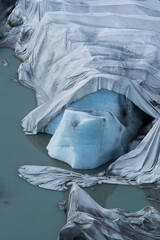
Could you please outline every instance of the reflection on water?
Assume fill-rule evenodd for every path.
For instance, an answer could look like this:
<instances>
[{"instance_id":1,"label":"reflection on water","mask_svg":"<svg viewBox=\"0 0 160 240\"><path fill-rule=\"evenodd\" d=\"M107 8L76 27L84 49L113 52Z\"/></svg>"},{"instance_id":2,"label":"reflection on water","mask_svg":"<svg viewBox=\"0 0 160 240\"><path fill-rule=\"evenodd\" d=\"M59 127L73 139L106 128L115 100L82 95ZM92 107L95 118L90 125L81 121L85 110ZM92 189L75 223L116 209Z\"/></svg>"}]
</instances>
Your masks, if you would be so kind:
<instances>
[{"instance_id":1,"label":"reflection on water","mask_svg":"<svg viewBox=\"0 0 160 240\"><path fill-rule=\"evenodd\" d=\"M41 189L28 184L18 177L17 169L22 165L44 165L53 166L71 169L67 164L51 159L47 154L46 147L51 136L47 135L39 134L35 136L25 136L21 127L21 119L36 106L36 100L32 91L10 80L12 77L16 79L16 72L20 62L12 56L13 51L9 49L0 49L0 58L4 58L8 63L7 67L0 66L0 91L1 127L0 162L0 235L0 239L5 240L26 240L30 239L41 240L51 240L56 239L66 220L64 213L58 210L58 203L68 198L69 192L57 192ZM124 208L130 211L136 211L149 204L154 206L159 209L160 204L152 201L148 201L145 196L149 194L148 190L142 190L137 187L109 185L105 185L95 186L86 190L91 196L95 200L104 207L113 208ZM78 171L93 174L104 168L104 166L98 169L87 171ZM151 195L157 195L156 189Z\"/></svg>"},{"instance_id":2,"label":"reflection on water","mask_svg":"<svg viewBox=\"0 0 160 240\"><path fill-rule=\"evenodd\" d=\"M160 212L160 189L149 188L147 189L143 189L144 192L148 201L150 202L150 206L151 205L154 207Z\"/></svg>"}]
</instances>

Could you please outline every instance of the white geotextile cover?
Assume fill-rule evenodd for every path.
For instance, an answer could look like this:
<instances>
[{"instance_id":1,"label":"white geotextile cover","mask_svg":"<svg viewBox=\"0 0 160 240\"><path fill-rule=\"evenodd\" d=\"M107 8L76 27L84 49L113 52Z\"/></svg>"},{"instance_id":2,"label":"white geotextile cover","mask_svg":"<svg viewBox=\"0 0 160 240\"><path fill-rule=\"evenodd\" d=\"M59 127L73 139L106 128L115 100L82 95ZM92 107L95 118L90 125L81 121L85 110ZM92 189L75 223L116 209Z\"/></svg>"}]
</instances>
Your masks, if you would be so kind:
<instances>
[{"instance_id":1,"label":"white geotextile cover","mask_svg":"<svg viewBox=\"0 0 160 240\"><path fill-rule=\"evenodd\" d=\"M23 84L34 89L36 93L38 107L25 117L22 124L25 132L29 134L35 134L45 126L58 114L66 107L77 100L89 94L97 91L101 89L108 89L124 95L132 101L141 109L148 114L157 119L160 117L160 3L158 0L147 0L143 1L133 0L110 0L106 1L98 0L93 1L80 0L60 1L44 0L40 1L32 0L20 0L8 19L11 26L5 34L6 38L1 41L1 46L12 44L15 48L16 55L25 61L20 65L19 72L19 81ZM159 166L160 148L160 141L157 135L160 128L160 122L159 119L147 136L147 144L150 154L145 155L145 146L141 143L138 149L142 148L140 152L142 157L139 158L138 150L134 150L134 160L138 162L141 166L140 176L143 176L143 182L153 182L159 178L155 166ZM130 180L133 176L131 173L133 168L132 161L132 152L130 156L126 162L126 155L122 157L112 165L111 169L117 174L124 175ZM158 177L150 178L154 181L148 180L148 176L151 172ZM16 34L16 44L13 40ZM142 166L138 161L143 161Z\"/></svg>"}]
</instances>

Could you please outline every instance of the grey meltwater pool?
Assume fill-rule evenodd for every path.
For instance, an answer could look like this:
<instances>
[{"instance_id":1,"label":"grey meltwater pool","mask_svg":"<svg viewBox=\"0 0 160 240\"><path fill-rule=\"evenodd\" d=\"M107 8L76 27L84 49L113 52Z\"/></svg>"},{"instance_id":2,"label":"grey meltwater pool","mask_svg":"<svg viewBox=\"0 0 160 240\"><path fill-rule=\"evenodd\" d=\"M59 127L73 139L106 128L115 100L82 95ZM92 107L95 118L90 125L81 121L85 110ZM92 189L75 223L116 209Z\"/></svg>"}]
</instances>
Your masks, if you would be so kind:
<instances>
[{"instance_id":1,"label":"grey meltwater pool","mask_svg":"<svg viewBox=\"0 0 160 240\"><path fill-rule=\"evenodd\" d=\"M34 92L11 80L12 77L17 79L17 71L20 61L13 56L13 50L9 49L0 49L0 58L5 59L8 63L7 67L0 65L0 109L1 113L0 118L0 172L0 240L56 240L61 229L66 222L65 214L58 209L58 203L68 198L69 191L63 192L58 192L41 189L28 184L18 177L18 168L22 165L42 165L53 166L71 169L68 165L52 159L47 154L46 147L50 138L50 135L40 134L33 136L26 136L23 131L21 125L21 120L36 106L36 102ZM114 185L105 184L100 186L95 186L92 188L85 189L91 196L97 202L104 207L109 208L121 208L130 211L136 211L150 204L160 211L160 203L147 200L147 197L153 197L158 200L160 195L158 190L148 189L139 189L138 187ZM98 172L99 170L90 171L79 171L90 173Z\"/></svg>"}]
</instances>

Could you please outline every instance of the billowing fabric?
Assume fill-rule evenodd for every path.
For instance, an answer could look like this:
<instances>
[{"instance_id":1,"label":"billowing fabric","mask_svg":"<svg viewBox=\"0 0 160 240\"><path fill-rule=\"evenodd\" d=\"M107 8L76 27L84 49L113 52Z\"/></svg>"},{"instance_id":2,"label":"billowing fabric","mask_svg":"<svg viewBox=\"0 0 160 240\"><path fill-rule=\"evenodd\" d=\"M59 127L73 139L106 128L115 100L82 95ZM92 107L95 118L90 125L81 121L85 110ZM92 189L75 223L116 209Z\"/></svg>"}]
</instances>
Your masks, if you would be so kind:
<instances>
[{"instance_id":1,"label":"billowing fabric","mask_svg":"<svg viewBox=\"0 0 160 240\"><path fill-rule=\"evenodd\" d=\"M33 0L19 0L17 5L8 19L8 24L4 33L4 37L1 41L0 46L14 46L16 55L24 61L20 66L19 71L19 82L35 90L37 99L38 107L25 117L22 124L25 132L28 134L36 134L62 111L72 103L91 93L104 89L112 90L127 97L142 110L154 118L159 119L160 113L160 50L160 2L157 0L152 1L148 0L141 1L135 0L110 0L106 1L102 0L81 0L60 1L44 0L39 1ZM160 143L157 136L158 134L155 129L159 129L159 120L147 135L147 143L142 143L132 152L127 155L123 156L111 166L111 170L115 173L124 176L130 183L132 179L138 184L142 182L151 182L152 176L154 177L152 182L158 181L158 174ZM134 166L132 160L133 156L136 163L138 162L137 168L132 172ZM149 146L150 154L143 154L145 151L145 146ZM143 158L139 158L139 154L143 155Z\"/></svg>"},{"instance_id":2,"label":"billowing fabric","mask_svg":"<svg viewBox=\"0 0 160 240\"><path fill-rule=\"evenodd\" d=\"M159 177L160 169L160 118L154 125L150 131L146 136L136 148L130 152L122 156L114 163L110 165L109 170L111 170L113 174L119 175L128 179L131 181L136 181L138 185L139 184L151 183L155 183L160 186L160 175Z\"/></svg>"},{"instance_id":3,"label":"billowing fabric","mask_svg":"<svg viewBox=\"0 0 160 240\"><path fill-rule=\"evenodd\" d=\"M46 166L42 166L26 165L19 168L19 176L21 177L32 185L51 190L60 191L64 191L68 190L68 187L75 183L80 186L83 187L90 187L97 184L107 183L112 184L120 184L125 185L130 184L134 185L136 184L133 180L131 183L125 179L117 176L108 176L105 171L98 173L100 174L91 175L87 174L83 174L65 169L54 167Z\"/></svg>"},{"instance_id":4,"label":"billowing fabric","mask_svg":"<svg viewBox=\"0 0 160 240\"><path fill-rule=\"evenodd\" d=\"M130 213L126 211L119 209L104 209L93 200L84 190L80 189L77 185L73 185L69 197L67 209L67 223L62 229L60 234L58 240L72 240L79 237L83 240L104 240L108 239L113 240L156 240L160 240L160 214L152 207L146 207L138 212Z\"/></svg>"}]
</instances>

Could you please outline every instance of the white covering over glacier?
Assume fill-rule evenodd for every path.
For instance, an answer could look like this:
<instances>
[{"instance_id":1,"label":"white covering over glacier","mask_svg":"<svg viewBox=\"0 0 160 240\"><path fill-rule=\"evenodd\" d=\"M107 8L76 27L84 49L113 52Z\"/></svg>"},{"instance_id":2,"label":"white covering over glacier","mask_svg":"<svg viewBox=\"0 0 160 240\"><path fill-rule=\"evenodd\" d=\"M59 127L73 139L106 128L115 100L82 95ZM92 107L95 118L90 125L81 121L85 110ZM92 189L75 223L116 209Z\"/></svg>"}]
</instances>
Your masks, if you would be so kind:
<instances>
[{"instance_id":1,"label":"white covering over glacier","mask_svg":"<svg viewBox=\"0 0 160 240\"><path fill-rule=\"evenodd\" d=\"M33 0L19 0L15 8L12 12L8 19L8 23L3 33L4 37L0 42L0 46L11 46L15 48L15 54L24 61L20 66L19 71L19 82L35 90L37 99L38 107L25 117L22 124L25 132L29 134L35 134L40 131L48 131L49 127L49 123L53 122L56 117L73 103L89 95L101 90L109 90L125 96L146 113L156 119L160 118L160 50L160 2L157 0L150 1L150 0L141 1L135 0L110 0L106 1L102 0L87 1L71 0L58 1L54 0L43 0L39 1ZM160 126L159 119L155 124L144 139L137 148L126 155L122 155L110 168L112 172L125 177L127 184L133 180L137 183L159 182L159 177L156 172L159 166L160 150L159 130ZM147 145L149 154L144 154ZM50 129L54 132L58 125ZM133 164L133 156L135 161L137 168Z\"/></svg>"}]
</instances>

